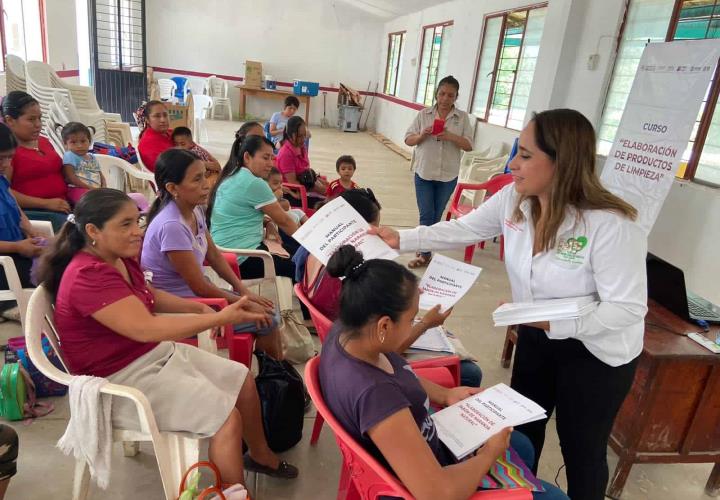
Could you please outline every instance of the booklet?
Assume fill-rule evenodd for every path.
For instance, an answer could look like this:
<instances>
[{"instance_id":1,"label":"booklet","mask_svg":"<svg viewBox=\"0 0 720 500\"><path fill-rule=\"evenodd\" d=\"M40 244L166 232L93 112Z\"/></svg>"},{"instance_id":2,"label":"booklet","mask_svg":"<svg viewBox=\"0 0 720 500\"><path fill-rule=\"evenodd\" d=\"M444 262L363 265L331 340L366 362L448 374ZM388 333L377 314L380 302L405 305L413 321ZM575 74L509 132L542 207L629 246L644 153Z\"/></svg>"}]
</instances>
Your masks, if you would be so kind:
<instances>
[{"instance_id":1,"label":"booklet","mask_svg":"<svg viewBox=\"0 0 720 500\"><path fill-rule=\"evenodd\" d=\"M427 330L419 337L415 341L408 349L415 350L450 353L455 354L455 348L449 340L443 327L435 327Z\"/></svg>"},{"instance_id":2,"label":"booklet","mask_svg":"<svg viewBox=\"0 0 720 500\"><path fill-rule=\"evenodd\" d=\"M503 326L521 324L543 321L548 321L568 319L575 319L586 315L594 311L598 305L597 298L593 295L580 297L542 300L525 303L506 303L497 308L493 313L495 326Z\"/></svg>"},{"instance_id":3,"label":"booklet","mask_svg":"<svg viewBox=\"0 0 720 500\"><path fill-rule=\"evenodd\" d=\"M481 272L481 268L455 260L439 254L435 254L420 282L419 288L422 292L420 296L419 307L424 310L432 309L437 304L441 304L441 311L446 311L457 303L469 290Z\"/></svg>"},{"instance_id":4,"label":"booklet","mask_svg":"<svg viewBox=\"0 0 720 500\"><path fill-rule=\"evenodd\" d=\"M504 428L511 427L547 418L546 414L543 408L531 400L523 396L503 383L491 387L477 394L444 409L431 416L436 426L439 437L458 460L462 460L481 446L490 438Z\"/></svg>"},{"instance_id":5,"label":"booklet","mask_svg":"<svg viewBox=\"0 0 720 500\"><path fill-rule=\"evenodd\" d=\"M337 197L322 207L294 233L293 237L324 265L327 265L329 259L340 246L348 244L353 246L362 253L365 260L376 259L394 259L400 254L391 248L378 236L367 234L369 225L361 215L341 197Z\"/></svg>"}]
</instances>

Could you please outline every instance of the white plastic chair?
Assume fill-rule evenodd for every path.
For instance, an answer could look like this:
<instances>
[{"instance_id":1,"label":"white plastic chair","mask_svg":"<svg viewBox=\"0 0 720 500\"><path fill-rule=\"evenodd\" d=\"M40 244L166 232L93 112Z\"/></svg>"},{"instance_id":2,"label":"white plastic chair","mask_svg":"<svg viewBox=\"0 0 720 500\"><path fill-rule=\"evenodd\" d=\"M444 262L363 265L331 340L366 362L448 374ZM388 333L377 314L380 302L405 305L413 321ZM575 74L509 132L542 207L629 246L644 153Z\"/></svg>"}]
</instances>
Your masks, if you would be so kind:
<instances>
[{"instance_id":1,"label":"white plastic chair","mask_svg":"<svg viewBox=\"0 0 720 500\"><path fill-rule=\"evenodd\" d=\"M6 87L6 92L8 93L12 91L22 91L27 92L27 87L25 69L25 61L16 55L8 54L7 53L5 61Z\"/></svg>"},{"instance_id":2,"label":"white plastic chair","mask_svg":"<svg viewBox=\"0 0 720 500\"><path fill-rule=\"evenodd\" d=\"M190 91L194 98L198 96L205 95L207 87L207 80L193 77L188 77L187 84Z\"/></svg>"},{"instance_id":3,"label":"white plastic chair","mask_svg":"<svg viewBox=\"0 0 720 500\"><path fill-rule=\"evenodd\" d=\"M158 80L158 87L160 96L160 100L164 101L168 101L174 104L177 100L175 94L177 90L177 85L172 79L163 78Z\"/></svg>"},{"instance_id":4,"label":"white plastic chair","mask_svg":"<svg viewBox=\"0 0 720 500\"><path fill-rule=\"evenodd\" d=\"M210 76L207 80L208 95L213 98L213 104L211 110L211 118L215 119L216 110L219 108L227 108L227 115L229 120L232 120L232 115L231 102L228 96L228 82L215 76Z\"/></svg>"},{"instance_id":5,"label":"white plastic chair","mask_svg":"<svg viewBox=\"0 0 720 500\"><path fill-rule=\"evenodd\" d=\"M505 154L497 158L489 160L483 160L476 157L467 168L461 170L459 177L459 182L466 183L482 183L486 182L492 178L503 173L509 155ZM485 199L485 191L476 191L466 190L462 192L460 204L471 204L476 207Z\"/></svg>"},{"instance_id":6,"label":"white plastic chair","mask_svg":"<svg viewBox=\"0 0 720 500\"><path fill-rule=\"evenodd\" d=\"M138 441L151 441L155 452L166 500L172 500L176 498L183 472L199 459L199 439L187 433L162 432L158 429L151 406L143 393L132 387L109 383L102 386L101 393L128 399L134 403L138 413L140 431L113 428L113 442L124 442L125 456L135 456L139 451ZM60 348L58 337L53 322L53 308L50 295L42 284L32 294L29 301L25 329L24 329L29 358L43 375L61 384L69 385L74 376L56 368L48 359L42 347L42 334L45 334L66 370L67 366ZM88 498L90 476L87 462L81 459L76 461L72 496L73 500L84 500ZM209 330L199 335L205 337L209 343Z\"/></svg>"},{"instance_id":7,"label":"white plastic chair","mask_svg":"<svg viewBox=\"0 0 720 500\"><path fill-rule=\"evenodd\" d=\"M212 97L205 95L193 95L195 129L197 136L198 142L204 142L209 141L209 137L205 121L213 104ZM203 134L205 138L202 140Z\"/></svg>"},{"instance_id":8,"label":"white plastic chair","mask_svg":"<svg viewBox=\"0 0 720 500\"><path fill-rule=\"evenodd\" d=\"M140 169L144 172L154 175L145 165L142 160L139 143L137 147L136 145L136 150L138 161L138 165Z\"/></svg>"},{"instance_id":9,"label":"white plastic chair","mask_svg":"<svg viewBox=\"0 0 720 500\"><path fill-rule=\"evenodd\" d=\"M100 165L102 173L106 181L107 187L120 190L126 193L130 191L130 180L135 179L140 181L143 188L143 193L151 204L157 192L157 188L154 175L148 172L143 171L124 160L124 159L107 155L97 154L95 156ZM148 185L151 189L146 189Z\"/></svg>"},{"instance_id":10,"label":"white plastic chair","mask_svg":"<svg viewBox=\"0 0 720 500\"><path fill-rule=\"evenodd\" d=\"M60 92L55 92L51 109L54 105L57 109L55 110L57 118L60 118L63 125L71 121L79 122L94 128L93 141L102 142L107 142L107 120L103 111L93 112L81 112L75 105L71 98Z\"/></svg>"}]
</instances>

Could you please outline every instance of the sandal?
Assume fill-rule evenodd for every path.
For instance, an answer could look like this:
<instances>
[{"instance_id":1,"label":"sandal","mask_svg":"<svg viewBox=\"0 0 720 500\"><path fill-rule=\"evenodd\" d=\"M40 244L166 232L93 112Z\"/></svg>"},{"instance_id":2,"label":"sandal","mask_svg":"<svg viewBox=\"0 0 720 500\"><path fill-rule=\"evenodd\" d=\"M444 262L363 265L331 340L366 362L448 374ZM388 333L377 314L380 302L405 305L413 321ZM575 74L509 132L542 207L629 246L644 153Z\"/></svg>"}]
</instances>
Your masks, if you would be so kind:
<instances>
[{"instance_id":1,"label":"sandal","mask_svg":"<svg viewBox=\"0 0 720 500\"><path fill-rule=\"evenodd\" d=\"M294 466L285 461L281 460L277 468L274 469L270 467L257 463L247 452L244 456L244 468L249 471L267 475L271 477L286 479L293 479L297 477L300 471Z\"/></svg>"},{"instance_id":2,"label":"sandal","mask_svg":"<svg viewBox=\"0 0 720 500\"><path fill-rule=\"evenodd\" d=\"M408 267L411 269L423 268L428 266L433 256L424 254L417 253L416 258L412 260L408 263Z\"/></svg>"}]
</instances>

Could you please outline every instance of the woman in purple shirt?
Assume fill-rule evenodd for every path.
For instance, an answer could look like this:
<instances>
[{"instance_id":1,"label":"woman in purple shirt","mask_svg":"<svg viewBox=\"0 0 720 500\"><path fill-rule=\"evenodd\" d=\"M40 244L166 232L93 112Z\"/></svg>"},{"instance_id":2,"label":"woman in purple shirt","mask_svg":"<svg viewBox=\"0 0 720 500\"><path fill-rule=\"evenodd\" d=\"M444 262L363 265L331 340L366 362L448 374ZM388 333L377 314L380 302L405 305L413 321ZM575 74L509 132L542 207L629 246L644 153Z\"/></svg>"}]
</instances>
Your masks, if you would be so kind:
<instances>
[{"instance_id":1,"label":"woman in purple shirt","mask_svg":"<svg viewBox=\"0 0 720 500\"><path fill-rule=\"evenodd\" d=\"M225 298L229 303L233 303L245 295L261 310L266 310L271 314L276 310L272 302L249 291L234 273L214 243L205 223L205 217L201 207L207 203L210 187L206 175L204 162L188 150L170 149L161 154L156 163L155 177L158 188L158 197L153 204L148 215L149 222L144 239L141 260L142 267L152 274L152 282L154 287L182 297ZM257 335L256 346L278 360L283 358L277 314L273 314L273 323L267 328L259 328L252 324L235 325L235 331L253 332ZM221 289L207 280L203 273L202 267L205 260L220 277L232 286L232 291Z\"/></svg>"}]
</instances>

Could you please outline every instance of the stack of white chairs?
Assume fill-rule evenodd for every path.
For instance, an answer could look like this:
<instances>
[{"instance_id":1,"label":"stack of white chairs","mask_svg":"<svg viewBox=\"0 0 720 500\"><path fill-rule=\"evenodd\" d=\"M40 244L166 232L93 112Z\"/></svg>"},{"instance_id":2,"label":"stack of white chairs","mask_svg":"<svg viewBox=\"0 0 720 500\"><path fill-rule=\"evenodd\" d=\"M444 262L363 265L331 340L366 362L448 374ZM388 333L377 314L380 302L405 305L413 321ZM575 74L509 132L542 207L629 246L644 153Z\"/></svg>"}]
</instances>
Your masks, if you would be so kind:
<instances>
[{"instance_id":1,"label":"stack of white chairs","mask_svg":"<svg viewBox=\"0 0 720 500\"><path fill-rule=\"evenodd\" d=\"M503 173L509 156L507 144L500 142L491 145L483 150L465 152L461 160L460 171L458 181L461 183L483 183L494 177ZM478 191L464 190L460 202L462 204L471 204L476 207L485 199L485 191Z\"/></svg>"},{"instance_id":2,"label":"stack of white chairs","mask_svg":"<svg viewBox=\"0 0 720 500\"><path fill-rule=\"evenodd\" d=\"M25 72L25 64L24 60L17 56L7 53L5 61L6 85L6 92L8 93L12 91L20 91L27 92L27 86Z\"/></svg>"},{"instance_id":3,"label":"stack of white chairs","mask_svg":"<svg viewBox=\"0 0 720 500\"><path fill-rule=\"evenodd\" d=\"M211 118L215 120L215 115L218 108L227 110L227 116L229 120L232 120L232 115L231 102L228 96L228 85L227 81L215 76L210 76L207 80L208 95L212 98L213 102L211 110Z\"/></svg>"},{"instance_id":4,"label":"stack of white chairs","mask_svg":"<svg viewBox=\"0 0 720 500\"><path fill-rule=\"evenodd\" d=\"M92 121L99 118L109 122L122 122L121 115L114 113L106 113L99 107L92 88L83 86L70 84L62 80L48 64L37 61L28 61L26 66L27 92L39 101L43 116L47 114L51 105L54 101L56 91L66 96L71 101L82 116L92 117ZM85 120L80 121L87 124Z\"/></svg>"}]
</instances>

